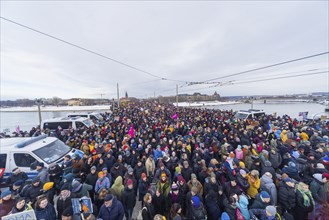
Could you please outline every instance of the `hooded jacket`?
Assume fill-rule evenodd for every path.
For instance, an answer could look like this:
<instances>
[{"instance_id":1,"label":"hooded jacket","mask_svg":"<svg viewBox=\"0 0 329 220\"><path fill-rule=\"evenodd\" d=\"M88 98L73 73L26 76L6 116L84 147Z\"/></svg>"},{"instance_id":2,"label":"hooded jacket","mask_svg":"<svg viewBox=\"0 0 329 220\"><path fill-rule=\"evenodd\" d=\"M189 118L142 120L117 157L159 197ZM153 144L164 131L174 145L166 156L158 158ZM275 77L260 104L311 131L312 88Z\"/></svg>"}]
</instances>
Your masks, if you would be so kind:
<instances>
[{"instance_id":1,"label":"hooded jacket","mask_svg":"<svg viewBox=\"0 0 329 220\"><path fill-rule=\"evenodd\" d=\"M102 205L99 213L98 218L109 220L122 220L124 216L124 209L122 203L114 197L112 202L112 206L110 207L106 207L105 204Z\"/></svg>"},{"instance_id":2,"label":"hooded jacket","mask_svg":"<svg viewBox=\"0 0 329 220\"><path fill-rule=\"evenodd\" d=\"M295 189L292 187L288 186L286 182L283 181L279 183L278 196L278 201L284 208L289 210L295 208L296 204L296 196Z\"/></svg>"},{"instance_id":3,"label":"hooded jacket","mask_svg":"<svg viewBox=\"0 0 329 220\"><path fill-rule=\"evenodd\" d=\"M312 193L313 198L315 202L322 204L326 202L326 194L324 186L324 184L322 181L322 174L313 174L313 179L311 183L310 184L310 190Z\"/></svg>"},{"instance_id":4,"label":"hooded jacket","mask_svg":"<svg viewBox=\"0 0 329 220\"><path fill-rule=\"evenodd\" d=\"M111 187L109 191L110 193L111 194L115 196L120 200L121 200L123 189L124 191L124 187L122 182L122 178L123 177L119 176L115 179L115 181L112 187Z\"/></svg>"},{"instance_id":5,"label":"hooded jacket","mask_svg":"<svg viewBox=\"0 0 329 220\"><path fill-rule=\"evenodd\" d=\"M265 191L269 193L271 197L271 203L275 205L277 204L277 189L272 179L265 175L264 174L261 178L261 185L260 189Z\"/></svg>"},{"instance_id":6,"label":"hooded jacket","mask_svg":"<svg viewBox=\"0 0 329 220\"><path fill-rule=\"evenodd\" d=\"M249 202L246 196L242 195L239 197L239 201L236 204L237 208L239 208L245 220L246 219L250 219L250 216L248 208Z\"/></svg>"}]
</instances>

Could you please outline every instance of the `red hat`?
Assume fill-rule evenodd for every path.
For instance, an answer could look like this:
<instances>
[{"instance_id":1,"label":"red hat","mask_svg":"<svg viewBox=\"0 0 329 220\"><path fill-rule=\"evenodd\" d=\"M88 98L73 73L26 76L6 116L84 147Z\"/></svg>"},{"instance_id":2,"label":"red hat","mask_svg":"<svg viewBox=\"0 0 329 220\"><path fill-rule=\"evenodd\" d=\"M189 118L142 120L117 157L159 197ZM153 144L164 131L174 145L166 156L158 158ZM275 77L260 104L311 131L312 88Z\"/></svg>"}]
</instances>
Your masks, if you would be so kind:
<instances>
[{"instance_id":1,"label":"red hat","mask_svg":"<svg viewBox=\"0 0 329 220\"><path fill-rule=\"evenodd\" d=\"M142 179L146 177L146 174L144 173L142 173L141 176Z\"/></svg>"},{"instance_id":2,"label":"red hat","mask_svg":"<svg viewBox=\"0 0 329 220\"><path fill-rule=\"evenodd\" d=\"M328 180L329 180L329 173L324 172L322 175L322 176Z\"/></svg>"},{"instance_id":3,"label":"red hat","mask_svg":"<svg viewBox=\"0 0 329 220\"><path fill-rule=\"evenodd\" d=\"M134 182L130 179L129 180L128 178L127 185L132 185L133 183Z\"/></svg>"}]
</instances>

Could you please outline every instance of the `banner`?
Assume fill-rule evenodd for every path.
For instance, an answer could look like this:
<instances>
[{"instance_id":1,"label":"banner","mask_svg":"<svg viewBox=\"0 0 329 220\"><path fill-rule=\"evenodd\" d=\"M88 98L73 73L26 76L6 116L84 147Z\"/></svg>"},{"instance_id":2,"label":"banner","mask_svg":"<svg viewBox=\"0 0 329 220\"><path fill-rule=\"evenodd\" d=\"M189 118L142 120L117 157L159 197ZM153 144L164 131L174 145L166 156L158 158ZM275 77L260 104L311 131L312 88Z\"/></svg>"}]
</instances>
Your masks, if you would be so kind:
<instances>
[{"instance_id":1,"label":"banner","mask_svg":"<svg viewBox=\"0 0 329 220\"><path fill-rule=\"evenodd\" d=\"M73 213L75 214L79 214L83 212L84 213L93 213L92 203L90 198L84 197L82 198L75 198L71 199L72 203Z\"/></svg>"},{"instance_id":2,"label":"banner","mask_svg":"<svg viewBox=\"0 0 329 220\"><path fill-rule=\"evenodd\" d=\"M9 215L5 216L4 216L0 219L5 220L36 220L36 216L35 215L34 210L27 210L29 211L25 211Z\"/></svg>"},{"instance_id":3,"label":"banner","mask_svg":"<svg viewBox=\"0 0 329 220\"><path fill-rule=\"evenodd\" d=\"M301 120L306 120L307 118L308 112L299 112L298 116L301 118L303 119Z\"/></svg>"}]
</instances>

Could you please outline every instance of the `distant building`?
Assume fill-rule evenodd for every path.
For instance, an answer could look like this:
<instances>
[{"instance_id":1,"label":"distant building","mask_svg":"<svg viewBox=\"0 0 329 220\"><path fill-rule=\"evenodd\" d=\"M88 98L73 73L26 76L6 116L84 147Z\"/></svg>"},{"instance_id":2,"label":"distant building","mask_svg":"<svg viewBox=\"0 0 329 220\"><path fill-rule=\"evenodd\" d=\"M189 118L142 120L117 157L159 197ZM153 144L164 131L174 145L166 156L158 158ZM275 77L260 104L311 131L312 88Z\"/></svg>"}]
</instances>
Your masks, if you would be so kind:
<instances>
[{"instance_id":1,"label":"distant building","mask_svg":"<svg viewBox=\"0 0 329 220\"><path fill-rule=\"evenodd\" d=\"M70 106L80 106L82 104L81 99L76 98L72 98L72 99L67 100L67 105Z\"/></svg>"}]
</instances>

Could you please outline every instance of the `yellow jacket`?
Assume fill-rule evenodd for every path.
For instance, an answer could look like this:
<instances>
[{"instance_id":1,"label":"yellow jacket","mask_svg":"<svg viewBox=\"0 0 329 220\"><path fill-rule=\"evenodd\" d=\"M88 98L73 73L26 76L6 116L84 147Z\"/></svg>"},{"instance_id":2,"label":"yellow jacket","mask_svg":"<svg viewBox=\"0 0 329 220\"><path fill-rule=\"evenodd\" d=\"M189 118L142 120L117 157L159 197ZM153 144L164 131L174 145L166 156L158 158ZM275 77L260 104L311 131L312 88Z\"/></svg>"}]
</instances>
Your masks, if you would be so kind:
<instances>
[{"instance_id":1,"label":"yellow jacket","mask_svg":"<svg viewBox=\"0 0 329 220\"><path fill-rule=\"evenodd\" d=\"M251 186L247 189L247 193L251 198L255 198L258 193L258 189L260 188L260 180L257 176L257 179L253 182L251 179L250 175L248 174L247 176L248 182L250 185Z\"/></svg>"}]
</instances>

